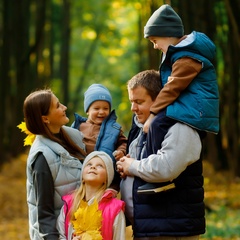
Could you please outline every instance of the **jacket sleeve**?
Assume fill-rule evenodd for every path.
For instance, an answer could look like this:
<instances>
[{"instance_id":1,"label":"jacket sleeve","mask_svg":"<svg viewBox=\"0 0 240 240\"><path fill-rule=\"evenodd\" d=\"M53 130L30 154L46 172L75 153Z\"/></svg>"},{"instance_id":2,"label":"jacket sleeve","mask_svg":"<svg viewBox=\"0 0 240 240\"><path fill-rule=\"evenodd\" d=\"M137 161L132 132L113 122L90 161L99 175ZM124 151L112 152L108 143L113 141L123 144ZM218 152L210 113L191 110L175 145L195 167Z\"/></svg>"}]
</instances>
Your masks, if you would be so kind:
<instances>
[{"instance_id":1,"label":"jacket sleeve","mask_svg":"<svg viewBox=\"0 0 240 240\"><path fill-rule=\"evenodd\" d=\"M59 233L59 240L67 240L66 236L65 235L65 219L64 208L63 206L60 212L59 216L57 220L57 229Z\"/></svg>"},{"instance_id":2,"label":"jacket sleeve","mask_svg":"<svg viewBox=\"0 0 240 240\"><path fill-rule=\"evenodd\" d=\"M125 239L125 235L126 227L125 217L123 211L121 210L117 216L115 218L113 226L113 240Z\"/></svg>"},{"instance_id":3,"label":"jacket sleeve","mask_svg":"<svg viewBox=\"0 0 240 240\"><path fill-rule=\"evenodd\" d=\"M187 87L202 69L202 64L198 61L191 58L189 58L185 57L178 60L173 64L172 68L172 72L168 79L167 83L164 86L158 95L155 101L152 106L151 105L150 111L156 115L159 112L175 101L181 93L181 92L187 88Z\"/></svg>"},{"instance_id":4,"label":"jacket sleeve","mask_svg":"<svg viewBox=\"0 0 240 240\"><path fill-rule=\"evenodd\" d=\"M125 155L126 155L127 143L127 138L124 134L122 130L121 130L119 135L117 145L117 149L115 150L119 150L123 152L124 154Z\"/></svg>"},{"instance_id":5,"label":"jacket sleeve","mask_svg":"<svg viewBox=\"0 0 240 240\"><path fill-rule=\"evenodd\" d=\"M51 173L49 167L45 158L42 153L40 153L34 163L33 168L33 183L35 192L37 208L37 220L39 228L39 233L44 236L44 240L57 240L59 236L58 232L56 228L56 218L54 210L54 185Z\"/></svg>"},{"instance_id":6,"label":"jacket sleeve","mask_svg":"<svg viewBox=\"0 0 240 240\"><path fill-rule=\"evenodd\" d=\"M194 129L184 124L180 123L177 123L171 127L167 133L162 144L162 148L157 151L157 154L153 154L148 157L141 160L134 160L129 167L129 171L131 175L139 177L148 182L160 182L171 181L179 176L187 167L189 165L199 160L202 147L201 141L198 132Z\"/></svg>"}]
</instances>

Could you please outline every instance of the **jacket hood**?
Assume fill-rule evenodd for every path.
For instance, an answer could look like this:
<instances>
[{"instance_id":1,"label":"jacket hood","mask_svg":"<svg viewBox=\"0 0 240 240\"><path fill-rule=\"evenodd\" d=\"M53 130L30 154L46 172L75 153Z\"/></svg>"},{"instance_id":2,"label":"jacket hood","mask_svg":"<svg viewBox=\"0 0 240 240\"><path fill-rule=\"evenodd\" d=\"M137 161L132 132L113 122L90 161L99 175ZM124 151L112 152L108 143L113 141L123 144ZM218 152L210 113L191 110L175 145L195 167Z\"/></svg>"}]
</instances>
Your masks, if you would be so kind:
<instances>
[{"instance_id":1,"label":"jacket hood","mask_svg":"<svg viewBox=\"0 0 240 240\"><path fill-rule=\"evenodd\" d=\"M142 128L143 128L143 124L139 122L136 115L134 117L134 121L137 126L137 127Z\"/></svg>"},{"instance_id":2,"label":"jacket hood","mask_svg":"<svg viewBox=\"0 0 240 240\"><path fill-rule=\"evenodd\" d=\"M174 47L182 47L182 50L191 51L196 53L197 54L201 55L206 58L210 61L212 62L214 60L216 53L216 49L215 45L210 39L210 38L203 33L194 31L191 34L187 35L187 37Z\"/></svg>"}]
</instances>

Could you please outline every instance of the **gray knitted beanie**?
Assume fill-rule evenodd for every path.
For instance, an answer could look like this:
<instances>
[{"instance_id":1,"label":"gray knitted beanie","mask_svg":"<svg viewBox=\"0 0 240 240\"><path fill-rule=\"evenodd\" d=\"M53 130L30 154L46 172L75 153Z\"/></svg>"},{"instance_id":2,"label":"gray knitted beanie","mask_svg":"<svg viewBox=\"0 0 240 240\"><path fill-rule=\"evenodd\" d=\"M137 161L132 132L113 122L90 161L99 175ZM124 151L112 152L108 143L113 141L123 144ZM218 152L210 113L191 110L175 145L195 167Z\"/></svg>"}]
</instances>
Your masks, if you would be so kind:
<instances>
[{"instance_id":1,"label":"gray knitted beanie","mask_svg":"<svg viewBox=\"0 0 240 240\"><path fill-rule=\"evenodd\" d=\"M168 37L182 37L184 34L184 27L181 19L179 16L173 9L170 5L166 4L165 4L155 11L149 19L144 28L144 37L147 38L151 36Z\"/></svg>"},{"instance_id":2,"label":"gray knitted beanie","mask_svg":"<svg viewBox=\"0 0 240 240\"><path fill-rule=\"evenodd\" d=\"M107 186L109 187L113 180L114 176L114 170L112 158L106 153L102 151L94 151L87 155L87 156L84 160L82 168L83 169L90 160L95 157L98 157L102 159L106 167L107 177ZM81 171L81 180L82 178L82 172L84 171Z\"/></svg>"}]
</instances>

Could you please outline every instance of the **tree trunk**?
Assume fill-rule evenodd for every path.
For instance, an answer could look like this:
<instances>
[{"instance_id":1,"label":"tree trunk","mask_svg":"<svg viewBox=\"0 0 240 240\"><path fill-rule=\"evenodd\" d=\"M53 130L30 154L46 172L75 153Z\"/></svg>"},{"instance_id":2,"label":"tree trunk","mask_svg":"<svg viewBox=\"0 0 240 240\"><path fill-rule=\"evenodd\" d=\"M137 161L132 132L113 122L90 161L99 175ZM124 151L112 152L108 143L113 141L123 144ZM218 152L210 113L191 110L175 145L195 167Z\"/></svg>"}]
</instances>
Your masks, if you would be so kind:
<instances>
[{"instance_id":1,"label":"tree trunk","mask_svg":"<svg viewBox=\"0 0 240 240\"><path fill-rule=\"evenodd\" d=\"M11 51L10 51L13 46L13 37L11 37L13 33L12 24L12 20L11 16L13 15L13 4L8 0L4 0L2 3L1 9L6 10L1 13L3 21L2 27L2 42L0 52L1 53L0 60L1 64L0 65L0 87L1 99L0 104L1 108L0 123L0 151L2 155L0 162L0 166L6 159L6 155L8 148L8 146L10 139L8 132L8 128L7 123L8 122L7 109L9 107L8 103L8 99L11 91L10 85L11 81L10 73L10 65Z\"/></svg>"},{"instance_id":2,"label":"tree trunk","mask_svg":"<svg viewBox=\"0 0 240 240\"><path fill-rule=\"evenodd\" d=\"M228 89L228 98L227 96L228 104L228 111L229 117L228 122L226 122L227 131L228 147L228 158L230 163L231 169L235 176L240 177L240 136L239 138L240 130L239 132L240 126L240 113L239 109L240 95L239 91L240 71L240 58L239 54L240 50L240 29L239 25L240 19L239 13L240 9L240 5L239 1L235 0L229 1L225 0L225 4L229 21L228 46L226 50L226 54L229 54L228 62L226 70L229 76Z\"/></svg>"},{"instance_id":3,"label":"tree trunk","mask_svg":"<svg viewBox=\"0 0 240 240\"><path fill-rule=\"evenodd\" d=\"M23 101L26 95L26 88L27 84L30 80L29 67L29 58L25 56L29 49L29 15L30 0L24 0L20 1L14 2L14 15L13 13L14 25L12 26L14 29L14 35L13 35L15 43L13 49L13 55L15 59L16 75L16 84L12 84L11 89L11 108L9 109L9 113L11 117L8 122L11 136L11 140L10 144L11 154L15 155L21 152L23 148L23 143L21 140L19 145L19 139L23 140L22 139L22 135L19 130L16 126L23 120Z\"/></svg>"},{"instance_id":4,"label":"tree trunk","mask_svg":"<svg viewBox=\"0 0 240 240\"><path fill-rule=\"evenodd\" d=\"M63 1L62 16L62 36L61 55L60 67L62 82L62 87L63 99L62 101L67 104L69 101L69 51L70 31L70 2L69 0L65 0Z\"/></svg>"}]
</instances>

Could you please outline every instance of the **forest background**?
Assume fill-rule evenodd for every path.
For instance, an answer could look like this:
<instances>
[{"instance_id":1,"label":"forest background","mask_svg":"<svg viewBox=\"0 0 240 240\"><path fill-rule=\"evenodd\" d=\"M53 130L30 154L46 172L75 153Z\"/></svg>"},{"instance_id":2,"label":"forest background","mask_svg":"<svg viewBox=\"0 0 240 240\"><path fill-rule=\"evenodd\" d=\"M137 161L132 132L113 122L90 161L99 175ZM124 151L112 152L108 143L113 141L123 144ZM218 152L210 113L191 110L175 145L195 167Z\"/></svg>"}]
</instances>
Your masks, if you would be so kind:
<instances>
[{"instance_id":1,"label":"forest background","mask_svg":"<svg viewBox=\"0 0 240 240\"><path fill-rule=\"evenodd\" d=\"M72 123L74 111L84 115L83 106L83 93L91 83L101 83L108 87L113 97L113 106L118 116L118 121L127 135L131 122L130 106L127 94L126 83L131 77L140 71L148 69L159 69L160 52L153 49L152 44L143 37L143 28L152 12L164 3L168 3L176 10L183 20L186 35L194 30L206 33L215 44L217 48L215 63L219 86L220 106L220 131L218 135L209 134L204 141L203 159L213 167L214 174L224 173L221 181L235 189L240 177L240 112L240 86L240 0L201 0L197 1L187 0L158 1L154 0L90 0L86 1L60 0L23 0L19 1L9 0L0 0L0 107L1 111L0 120L0 148L1 156L0 163L2 171L6 168L6 163L15 162L12 166L18 166L17 162L28 150L23 145L24 135L16 126L23 121L22 105L25 98L30 92L38 88L51 87L59 98L68 108L67 113ZM229 204L239 211L240 204L235 202L236 199ZM9 173L8 178L15 177ZM206 185L210 179L206 177Z\"/></svg>"}]
</instances>

